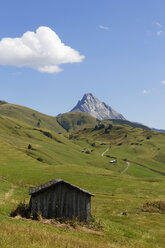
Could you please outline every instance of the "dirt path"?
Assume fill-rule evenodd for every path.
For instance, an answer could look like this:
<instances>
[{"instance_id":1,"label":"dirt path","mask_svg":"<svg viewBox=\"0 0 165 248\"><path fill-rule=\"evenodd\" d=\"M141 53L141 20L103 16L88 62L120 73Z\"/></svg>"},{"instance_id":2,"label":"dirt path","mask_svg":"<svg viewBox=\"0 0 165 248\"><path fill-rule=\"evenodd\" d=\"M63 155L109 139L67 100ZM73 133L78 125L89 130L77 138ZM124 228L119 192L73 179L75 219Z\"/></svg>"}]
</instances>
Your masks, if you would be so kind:
<instances>
[{"instance_id":1,"label":"dirt path","mask_svg":"<svg viewBox=\"0 0 165 248\"><path fill-rule=\"evenodd\" d=\"M13 186L9 191L1 195L0 196L0 204L5 204L6 201L13 195L14 189L16 187Z\"/></svg>"},{"instance_id":2,"label":"dirt path","mask_svg":"<svg viewBox=\"0 0 165 248\"><path fill-rule=\"evenodd\" d=\"M109 148L109 146L106 150L106 151L105 151L101 154L102 158L106 152L108 152Z\"/></svg>"},{"instance_id":3,"label":"dirt path","mask_svg":"<svg viewBox=\"0 0 165 248\"><path fill-rule=\"evenodd\" d=\"M130 166L130 162L125 162L127 163L127 167L120 173L123 174L127 171Z\"/></svg>"},{"instance_id":4,"label":"dirt path","mask_svg":"<svg viewBox=\"0 0 165 248\"><path fill-rule=\"evenodd\" d=\"M5 201L12 196L12 195L14 191L14 187L12 187L9 191L5 193L4 199Z\"/></svg>"}]
</instances>

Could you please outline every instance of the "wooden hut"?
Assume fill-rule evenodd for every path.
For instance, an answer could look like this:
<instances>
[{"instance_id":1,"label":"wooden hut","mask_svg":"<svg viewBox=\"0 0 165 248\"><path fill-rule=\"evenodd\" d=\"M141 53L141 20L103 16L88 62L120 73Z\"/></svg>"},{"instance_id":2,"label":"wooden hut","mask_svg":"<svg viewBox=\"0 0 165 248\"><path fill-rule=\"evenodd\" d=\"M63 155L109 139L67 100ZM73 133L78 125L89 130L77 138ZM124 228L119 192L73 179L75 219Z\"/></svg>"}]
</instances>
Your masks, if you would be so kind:
<instances>
[{"instance_id":1,"label":"wooden hut","mask_svg":"<svg viewBox=\"0 0 165 248\"><path fill-rule=\"evenodd\" d=\"M91 196L95 196L89 192L67 182L61 179L56 179L36 187L30 189L29 194L31 195L30 204L30 209L32 216L36 216L40 214L45 218L51 218L49 219L58 218L64 218L69 219L76 218L80 221L85 221L90 222L91 212Z\"/></svg>"}]
</instances>

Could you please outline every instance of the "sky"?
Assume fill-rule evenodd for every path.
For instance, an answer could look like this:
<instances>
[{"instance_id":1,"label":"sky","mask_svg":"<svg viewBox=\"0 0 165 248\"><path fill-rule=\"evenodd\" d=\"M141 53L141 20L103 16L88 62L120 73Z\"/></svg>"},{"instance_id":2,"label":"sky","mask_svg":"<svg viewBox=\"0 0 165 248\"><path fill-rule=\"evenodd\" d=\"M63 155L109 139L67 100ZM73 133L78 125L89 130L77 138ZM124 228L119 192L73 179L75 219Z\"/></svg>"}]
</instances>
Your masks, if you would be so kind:
<instances>
[{"instance_id":1,"label":"sky","mask_svg":"<svg viewBox=\"0 0 165 248\"><path fill-rule=\"evenodd\" d=\"M165 7L165 0L56 0L30 0L26 1L18 0L1 0L0 13L0 99L15 104L23 105L52 116L70 111L82 97L86 93L92 93L100 100L105 102L129 120L142 123L151 127L165 129L165 17L164 13Z\"/></svg>"}]
</instances>

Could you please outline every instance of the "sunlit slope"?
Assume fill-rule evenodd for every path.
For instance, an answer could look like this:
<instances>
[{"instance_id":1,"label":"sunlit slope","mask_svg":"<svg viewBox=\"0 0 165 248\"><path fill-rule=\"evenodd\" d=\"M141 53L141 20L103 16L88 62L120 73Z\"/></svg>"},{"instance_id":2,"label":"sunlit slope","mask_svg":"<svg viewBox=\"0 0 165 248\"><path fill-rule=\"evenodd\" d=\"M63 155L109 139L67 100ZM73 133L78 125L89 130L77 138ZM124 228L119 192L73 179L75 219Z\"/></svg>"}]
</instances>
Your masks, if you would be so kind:
<instances>
[{"instance_id":1,"label":"sunlit slope","mask_svg":"<svg viewBox=\"0 0 165 248\"><path fill-rule=\"evenodd\" d=\"M56 132L66 132L66 130L62 128L60 124L56 121L56 117L49 116L41 113L29 108L18 105L12 104L5 103L7 104L1 104L0 102L0 115L14 118L29 125L36 127L49 129Z\"/></svg>"},{"instance_id":2,"label":"sunlit slope","mask_svg":"<svg viewBox=\"0 0 165 248\"><path fill-rule=\"evenodd\" d=\"M47 168L46 175L49 170L54 171L68 173L79 173L80 171L85 173L89 173L95 169L95 173L101 173L101 168L97 168L97 164L95 165L96 169L91 166L87 166L90 160L98 158L98 164L101 159L100 153L95 153L94 155L90 156L81 152L82 148L80 145L75 144L62 135L49 130L39 128L35 128L28 125L23 124L12 118L0 116L0 160L1 176L8 177L13 181L22 181L37 183L37 181L27 177L27 172L35 175L33 176L40 179L40 169L43 173L43 168ZM49 173L45 180L49 180L51 178L57 177L57 175ZM33 169L37 169L36 170L35 174ZM29 143L31 147L29 148ZM22 178L18 176L22 176Z\"/></svg>"},{"instance_id":3,"label":"sunlit slope","mask_svg":"<svg viewBox=\"0 0 165 248\"><path fill-rule=\"evenodd\" d=\"M147 171L153 175L153 174L157 175L161 174L165 175L165 134L159 133L154 132L150 130L144 130L139 128L135 128L125 125L109 125L103 125L99 127L79 131L70 135L71 139L78 143L85 142L91 143L95 143L95 147L97 148L98 144L106 145L110 147L105 155L110 159L118 159L119 165L121 165L127 161L129 161L131 165L129 169L125 172L134 176L145 176ZM115 170L122 171L122 166L117 168L116 166L112 166Z\"/></svg>"},{"instance_id":4,"label":"sunlit slope","mask_svg":"<svg viewBox=\"0 0 165 248\"><path fill-rule=\"evenodd\" d=\"M81 112L71 112L67 113L57 117L57 120L64 129L68 131L74 130L75 131L80 129L94 127L98 122L95 118L85 113Z\"/></svg>"},{"instance_id":5,"label":"sunlit slope","mask_svg":"<svg viewBox=\"0 0 165 248\"><path fill-rule=\"evenodd\" d=\"M165 215L160 212L154 213L146 213L141 210L142 206L148 201L153 202L158 200L165 201L164 159L165 137L164 135L140 129L135 129L128 126L120 125L106 126L99 128L98 127L83 130L70 134L59 134L49 129L29 125L14 118L0 115L0 226L1 230L0 235L0 247L4 248L8 247L19 248L25 247L30 248L39 247L43 248L48 247L79 247L94 248L98 247L123 248L152 248L165 246L164 236L165 224ZM29 187L46 182L55 178L62 178L95 194L95 196L92 200L92 216L100 223L104 226L102 237L95 234L60 228L34 221L26 221L8 218L12 208L17 206L20 201L29 203ZM110 164L111 157L117 158L117 164ZM130 166L126 172L122 174L127 166L127 161L130 161ZM107 152L104 151L111 147ZM145 165L145 167L137 164Z\"/></svg>"},{"instance_id":6,"label":"sunlit slope","mask_svg":"<svg viewBox=\"0 0 165 248\"><path fill-rule=\"evenodd\" d=\"M112 119L110 120L105 120L101 122L107 124L108 124L108 123L120 125L127 125L131 127L144 129L145 130L150 130L150 128L140 123L128 121L129 120L116 119Z\"/></svg>"},{"instance_id":7,"label":"sunlit slope","mask_svg":"<svg viewBox=\"0 0 165 248\"><path fill-rule=\"evenodd\" d=\"M60 116L55 117L46 115L32 109L18 105L6 103L5 101L0 101L0 116L5 116L10 117L25 123L34 127L43 128L45 128L59 133L63 133L67 132L71 130L77 130L85 128L94 127L97 123L96 119L89 115L85 113L77 112L71 113L67 113Z\"/></svg>"}]
</instances>

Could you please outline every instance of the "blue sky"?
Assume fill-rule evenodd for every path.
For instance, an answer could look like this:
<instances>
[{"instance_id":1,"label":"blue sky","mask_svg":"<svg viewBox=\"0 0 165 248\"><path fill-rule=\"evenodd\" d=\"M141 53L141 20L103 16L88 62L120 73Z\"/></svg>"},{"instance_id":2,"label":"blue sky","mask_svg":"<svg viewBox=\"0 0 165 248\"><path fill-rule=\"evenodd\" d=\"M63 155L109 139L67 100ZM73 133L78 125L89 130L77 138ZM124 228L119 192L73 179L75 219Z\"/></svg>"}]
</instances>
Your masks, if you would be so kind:
<instances>
[{"instance_id":1,"label":"blue sky","mask_svg":"<svg viewBox=\"0 0 165 248\"><path fill-rule=\"evenodd\" d=\"M116 110L124 115L128 120L137 121L152 127L165 129L165 80L165 17L164 13L165 7L165 1L161 0L62 0L35 0L23 1L19 0L11 1L2 1L0 11L0 98L9 102L29 107L50 115L56 115L71 110L84 93L91 92L98 98L108 104ZM28 31L35 32L40 27L49 27L60 39L58 52L60 53L64 42L66 50L69 45L69 57L64 56L64 64L60 64L60 59L55 58L56 64L58 68L52 69L56 71L60 68L64 71L51 73L50 63L51 49L49 53L49 58L41 56L38 61L34 56L23 59L17 58L17 53L12 50L8 49L8 44L5 39L2 47L2 39L8 37L12 38L21 37ZM46 49L44 45L42 49L43 54ZM21 52L20 56L24 56L24 52ZM41 33L44 34L44 28Z\"/></svg>"}]
</instances>

